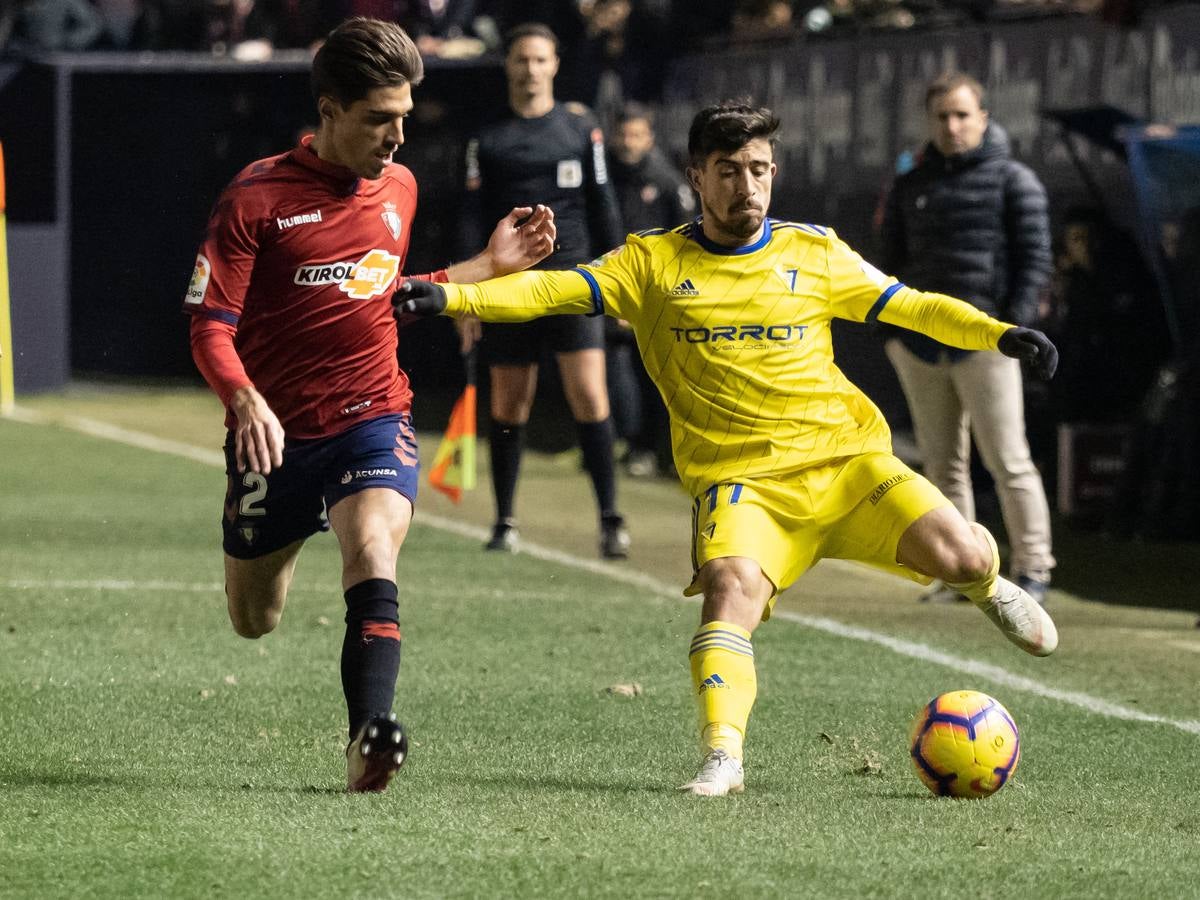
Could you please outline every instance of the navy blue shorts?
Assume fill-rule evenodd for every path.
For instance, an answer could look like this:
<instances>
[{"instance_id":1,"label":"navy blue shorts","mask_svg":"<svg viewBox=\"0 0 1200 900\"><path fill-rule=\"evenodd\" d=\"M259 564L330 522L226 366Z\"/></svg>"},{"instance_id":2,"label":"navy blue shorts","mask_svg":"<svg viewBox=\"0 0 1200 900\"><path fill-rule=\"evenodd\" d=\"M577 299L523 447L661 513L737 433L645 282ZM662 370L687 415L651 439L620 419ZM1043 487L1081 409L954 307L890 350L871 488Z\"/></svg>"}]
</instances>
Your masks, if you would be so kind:
<instances>
[{"instance_id":1,"label":"navy blue shorts","mask_svg":"<svg viewBox=\"0 0 1200 900\"><path fill-rule=\"evenodd\" d=\"M564 353L605 347L604 317L571 314L547 316L523 323L483 323L483 354L489 365L525 365L541 362L544 352Z\"/></svg>"},{"instance_id":2,"label":"navy blue shorts","mask_svg":"<svg viewBox=\"0 0 1200 900\"><path fill-rule=\"evenodd\" d=\"M237 559L254 559L329 528L326 510L345 497L368 488L391 488L416 503L419 468L416 439L409 414L389 414L357 424L334 437L306 440L287 440L283 453L283 465L266 476L254 472L237 473L233 432L228 433L225 447L227 487L222 524L224 552Z\"/></svg>"}]
</instances>

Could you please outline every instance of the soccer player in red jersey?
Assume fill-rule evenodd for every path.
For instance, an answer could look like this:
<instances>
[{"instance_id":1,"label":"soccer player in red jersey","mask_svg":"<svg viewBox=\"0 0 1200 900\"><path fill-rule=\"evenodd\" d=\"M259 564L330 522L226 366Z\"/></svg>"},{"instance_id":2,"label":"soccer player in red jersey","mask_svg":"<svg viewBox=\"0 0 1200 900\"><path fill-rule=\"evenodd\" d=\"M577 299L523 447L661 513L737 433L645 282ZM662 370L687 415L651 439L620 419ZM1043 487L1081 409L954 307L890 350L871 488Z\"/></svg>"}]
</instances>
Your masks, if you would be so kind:
<instances>
[{"instance_id":1,"label":"soccer player in red jersey","mask_svg":"<svg viewBox=\"0 0 1200 900\"><path fill-rule=\"evenodd\" d=\"M211 216L183 307L191 316L192 357L226 407L228 487L223 518L226 591L233 628L242 636L255 639L272 631L280 620L300 549L308 536L332 527L341 548L347 624L340 672L349 715L348 790L383 790L407 754L407 738L391 711L400 656L396 575L397 554L410 525L417 488L417 450L410 415L411 390L397 362L397 335L390 302L409 247L417 196L414 175L391 157L404 141L404 120L413 106L411 91L423 78L423 62L412 40L395 24L355 17L332 31L312 62L312 89L321 121L316 134L288 152L250 164L224 191ZM470 282L527 268L553 251L556 229L549 208L517 208L500 221L481 255L421 278Z\"/></svg>"}]
</instances>

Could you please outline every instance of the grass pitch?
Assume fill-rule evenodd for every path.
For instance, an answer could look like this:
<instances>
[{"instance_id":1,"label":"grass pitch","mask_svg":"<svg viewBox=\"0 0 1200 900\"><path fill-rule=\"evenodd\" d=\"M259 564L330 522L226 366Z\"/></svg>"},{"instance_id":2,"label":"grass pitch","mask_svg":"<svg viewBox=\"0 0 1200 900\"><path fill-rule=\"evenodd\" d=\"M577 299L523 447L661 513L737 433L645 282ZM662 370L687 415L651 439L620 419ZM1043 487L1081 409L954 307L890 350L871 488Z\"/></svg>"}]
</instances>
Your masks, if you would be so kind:
<instances>
[{"instance_id":1,"label":"grass pitch","mask_svg":"<svg viewBox=\"0 0 1200 900\"><path fill-rule=\"evenodd\" d=\"M533 558L483 555L475 539L416 524L402 554L400 572L404 653L397 705L413 742L411 758L386 795L343 794L345 725L337 671L342 612L335 541L318 536L305 549L284 621L276 633L253 643L231 633L221 593L218 515L224 476L212 466L43 425L0 420L0 880L1 897L779 897L956 897L983 892L1042 897L1193 897L1200 834L1195 764L1200 735L1177 726L1119 719L1051 696L1078 691L1187 724L1197 717L1200 657L1190 615L1103 608L1060 594L1064 649L1047 661L1028 660L997 637L974 610L928 610L911 603L912 588L836 570L804 580L806 610L1002 667L1042 686L1028 691L783 619L755 633L761 693L751 724L745 796L707 802L674 793L698 762L685 652L696 622L696 606L595 572ZM994 693L1022 729L1023 754L1013 782L987 801L961 802L931 798L910 770L905 737L913 715L931 695L963 686ZM686 499L655 486L625 490L627 513L655 526L628 567L678 581L674 542L686 541ZM555 509L527 533L591 557L592 524L572 530L581 508L557 492ZM570 466L531 459L523 497L563 480L584 481ZM192 433L217 424L206 409L171 424L169 437L206 442ZM609 695L608 685L637 681L645 693L629 700ZM446 513L427 492L421 508Z\"/></svg>"}]
</instances>

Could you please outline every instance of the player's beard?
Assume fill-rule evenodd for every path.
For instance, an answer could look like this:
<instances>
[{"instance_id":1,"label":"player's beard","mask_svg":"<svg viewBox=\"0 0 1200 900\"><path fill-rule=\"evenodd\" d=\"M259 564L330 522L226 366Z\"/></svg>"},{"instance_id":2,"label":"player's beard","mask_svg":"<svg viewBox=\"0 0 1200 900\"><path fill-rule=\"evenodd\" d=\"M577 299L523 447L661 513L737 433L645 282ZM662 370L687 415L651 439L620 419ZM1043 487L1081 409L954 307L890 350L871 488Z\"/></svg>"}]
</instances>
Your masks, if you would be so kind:
<instances>
[{"instance_id":1,"label":"player's beard","mask_svg":"<svg viewBox=\"0 0 1200 900\"><path fill-rule=\"evenodd\" d=\"M715 223L723 231L740 240L748 241L754 237L762 226L765 216L765 212L758 208L742 208L728 213L724 218L717 218Z\"/></svg>"}]
</instances>

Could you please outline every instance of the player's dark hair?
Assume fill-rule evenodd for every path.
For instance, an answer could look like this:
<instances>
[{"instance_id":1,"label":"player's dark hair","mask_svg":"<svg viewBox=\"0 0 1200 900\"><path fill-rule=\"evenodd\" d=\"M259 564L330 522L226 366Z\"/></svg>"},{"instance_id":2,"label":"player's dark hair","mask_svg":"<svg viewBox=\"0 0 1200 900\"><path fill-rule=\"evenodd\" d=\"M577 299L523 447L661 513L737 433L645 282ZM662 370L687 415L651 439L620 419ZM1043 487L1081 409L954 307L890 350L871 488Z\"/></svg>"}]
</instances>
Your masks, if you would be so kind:
<instances>
[{"instance_id":1,"label":"player's dark hair","mask_svg":"<svg viewBox=\"0 0 1200 900\"><path fill-rule=\"evenodd\" d=\"M780 120L767 107L755 107L746 102L736 101L726 101L703 109L693 118L688 137L688 154L692 166L701 166L712 152L732 153L738 151L753 139L766 139L774 146L774 136L780 125Z\"/></svg>"},{"instance_id":2,"label":"player's dark hair","mask_svg":"<svg viewBox=\"0 0 1200 900\"><path fill-rule=\"evenodd\" d=\"M618 114L616 120L617 124L622 124L626 122L638 120L645 120L653 130L654 124L654 115L652 110L647 106L641 103L634 101L629 101L623 105Z\"/></svg>"},{"instance_id":3,"label":"player's dark hair","mask_svg":"<svg viewBox=\"0 0 1200 900\"><path fill-rule=\"evenodd\" d=\"M960 72L950 71L940 75L928 85L925 95L925 107L927 111L935 100L962 87L967 87L976 97L981 109L986 109L984 88L978 80L971 76Z\"/></svg>"},{"instance_id":4,"label":"player's dark hair","mask_svg":"<svg viewBox=\"0 0 1200 900\"><path fill-rule=\"evenodd\" d=\"M394 87L409 84L415 87L423 80L424 71L422 58L415 44L402 28L395 23L362 17L355 17L345 21L331 31L313 59L310 83L314 101L323 96L331 96L344 107L364 98L370 90L380 87Z\"/></svg>"},{"instance_id":5,"label":"player's dark hair","mask_svg":"<svg viewBox=\"0 0 1200 900\"><path fill-rule=\"evenodd\" d=\"M537 37L545 39L551 42L557 55L559 48L559 41L556 35L550 27L540 22L527 22L516 26L507 32L504 38L504 47L506 55L519 40L529 37Z\"/></svg>"}]
</instances>

